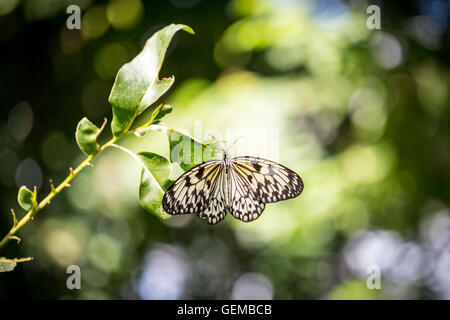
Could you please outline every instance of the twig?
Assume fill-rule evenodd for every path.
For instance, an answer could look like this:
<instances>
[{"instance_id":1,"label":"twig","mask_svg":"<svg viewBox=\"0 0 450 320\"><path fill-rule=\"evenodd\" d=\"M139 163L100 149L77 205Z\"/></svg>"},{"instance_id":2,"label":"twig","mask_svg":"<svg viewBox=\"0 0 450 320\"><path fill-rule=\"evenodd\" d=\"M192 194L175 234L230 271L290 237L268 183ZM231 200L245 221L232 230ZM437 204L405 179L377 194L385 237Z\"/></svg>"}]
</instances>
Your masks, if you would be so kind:
<instances>
[{"instance_id":1,"label":"twig","mask_svg":"<svg viewBox=\"0 0 450 320\"><path fill-rule=\"evenodd\" d=\"M0 249L4 246L12 239L18 239L14 235L28 222L33 219L34 215L48 205L53 198L65 188L70 186L70 181L82 170L86 167L91 165L91 161L94 157L94 156L103 151L107 148L114 144L118 137L113 137L112 139L103 145L95 155L90 155L83 161L74 169L70 167L70 172L63 182L62 182L55 188L52 181L50 181L51 186L51 190L47 196L36 206L27 212L27 214L21 219L18 222L16 221L13 226L10 230L3 238L0 242ZM12 215L15 217L15 214Z\"/></svg>"}]
</instances>

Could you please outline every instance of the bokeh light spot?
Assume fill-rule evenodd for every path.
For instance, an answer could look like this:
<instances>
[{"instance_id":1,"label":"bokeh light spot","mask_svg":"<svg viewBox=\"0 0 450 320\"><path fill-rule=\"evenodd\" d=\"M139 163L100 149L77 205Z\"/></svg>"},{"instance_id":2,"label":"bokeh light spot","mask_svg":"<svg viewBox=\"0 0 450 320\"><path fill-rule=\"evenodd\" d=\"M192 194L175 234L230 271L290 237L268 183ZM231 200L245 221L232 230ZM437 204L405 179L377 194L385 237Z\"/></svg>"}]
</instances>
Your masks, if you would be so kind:
<instances>
[{"instance_id":1,"label":"bokeh light spot","mask_svg":"<svg viewBox=\"0 0 450 320\"><path fill-rule=\"evenodd\" d=\"M123 64L127 62L129 54L127 49L124 44L118 43L111 43L105 45L98 50L95 55L94 60L94 68L97 74L100 78L107 79L113 78L116 74L119 69Z\"/></svg>"},{"instance_id":2,"label":"bokeh light spot","mask_svg":"<svg viewBox=\"0 0 450 320\"><path fill-rule=\"evenodd\" d=\"M10 111L8 119L8 126L10 133L14 138L18 140L22 140L26 138L30 132L32 128L34 119L32 110L30 106L27 102L22 102L17 105Z\"/></svg>"},{"instance_id":3,"label":"bokeh light spot","mask_svg":"<svg viewBox=\"0 0 450 320\"><path fill-rule=\"evenodd\" d=\"M112 0L107 7L107 17L112 26L117 29L128 29L136 25L140 21L144 8L140 0Z\"/></svg>"},{"instance_id":4,"label":"bokeh light spot","mask_svg":"<svg viewBox=\"0 0 450 320\"><path fill-rule=\"evenodd\" d=\"M180 248L168 245L159 245L150 251L146 262L144 266L144 270L139 282L138 290L139 296L143 299L179 299L183 297L186 282L189 276L190 268L185 258L185 254Z\"/></svg>"},{"instance_id":5,"label":"bokeh light spot","mask_svg":"<svg viewBox=\"0 0 450 320\"><path fill-rule=\"evenodd\" d=\"M75 235L74 235L68 231L61 229L55 227L55 228L47 230L49 232L46 236L45 241L45 245L48 252L52 259L62 266L67 267L68 265L75 264L81 253L81 248Z\"/></svg>"},{"instance_id":6,"label":"bokeh light spot","mask_svg":"<svg viewBox=\"0 0 450 320\"><path fill-rule=\"evenodd\" d=\"M265 276L261 274L257 273L247 273L240 276L235 282L232 290L231 299L240 300L269 300L273 298L273 289L271 281Z\"/></svg>"},{"instance_id":7,"label":"bokeh light spot","mask_svg":"<svg viewBox=\"0 0 450 320\"><path fill-rule=\"evenodd\" d=\"M16 153L12 149L6 148L0 151L0 181L5 185L9 187L14 184L14 174L17 166L19 162L19 159Z\"/></svg>"},{"instance_id":8,"label":"bokeh light spot","mask_svg":"<svg viewBox=\"0 0 450 320\"><path fill-rule=\"evenodd\" d=\"M32 191L35 186L39 189L42 183L43 175L40 167L37 162L30 158L27 158L21 162L18 166L16 170L15 177L16 185L19 187L23 185L27 186Z\"/></svg>"},{"instance_id":9,"label":"bokeh light spot","mask_svg":"<svg viewBox=\"0 0 450 320\"><path fill-rule=\"evenodd\" d=\"M11 12L15 9L19 2L19 0L4 0L0 1L0 16L9 14Z\"/></svg>"},{"instance_id":10,"label":"bokeh light spot","mask_svg":"<svg viewBox=\"0 0 450 320\"><path fill-rule=\"evenodd\" d=\"M55 131L49 134L45 139L42 145L41 154L44 162L48 168L55 170L59 170L65 168L68 164L71 159L72 153L72 146L62 133Z\"/></svg>"},{"instance_id":11,"label":"bokeh light spot","mask_svg":"<svg viewBox=\"0 0 450 320\"><path fill-rule=\"evenodd\" d=\"M105 6L96 6L89 9L84 15L81 24L81 31L84 38L89 39L97 38L103 35L107 31L109 27L109 23L106 17L106 10Z\"/></svg>"},{"instance_id":12,"label":"bokeh light spot","mask_svg":"<svg viewBox=\"0 0 450 320\"><path fill-rule=\"evenodd\" d=\"M378 37L374 37L373 48L373 54L375 62L381 67L385 69L392 69L400 65L403 61L403 55L404 55L402 47L399 41L393 36L387 33L383 33Z\"/></svg>"},{"instance_id":13,"label":"bokeh light spot","mask_svg":"<svg viewBox=\"0 0 450 320\"><path fill-rule=\"evenodd\" d=\"M88 245L88 256L91 262L97 267L102 270L106 272L112 272L118 269L121 261L122 254L120 245L117 240L108 235L103 233L95 236L91 239Z\"/></svg>"}]
</instances>

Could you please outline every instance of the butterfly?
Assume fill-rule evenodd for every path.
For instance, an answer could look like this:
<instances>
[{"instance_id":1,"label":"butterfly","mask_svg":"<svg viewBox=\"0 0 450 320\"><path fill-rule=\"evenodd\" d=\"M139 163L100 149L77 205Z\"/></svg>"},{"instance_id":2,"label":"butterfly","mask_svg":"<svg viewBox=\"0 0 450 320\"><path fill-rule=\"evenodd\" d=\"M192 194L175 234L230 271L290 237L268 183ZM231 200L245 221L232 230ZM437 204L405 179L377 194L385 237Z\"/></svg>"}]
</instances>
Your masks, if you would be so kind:
<instances>
[{"instance_id":1,"label":"butterfly","mask_svg":"<svg viewBox=\"0 0 450 320\"><path fill-rule=\"evenodd\" d=\"M205 161L182 174L170 187L163 196L162 204L164 211L172 215L185 214L195 214L207 221L208 224L215 224L223 220L228 212L235 218L245 222L255 221L262 213L265 208L266 203L272 203L297 197L303 191L304 185L302 180L298 174L284 166L273 161L257 157L245 156L231 158L225 150L222 159Z\"/></svg>"}]
</instances>

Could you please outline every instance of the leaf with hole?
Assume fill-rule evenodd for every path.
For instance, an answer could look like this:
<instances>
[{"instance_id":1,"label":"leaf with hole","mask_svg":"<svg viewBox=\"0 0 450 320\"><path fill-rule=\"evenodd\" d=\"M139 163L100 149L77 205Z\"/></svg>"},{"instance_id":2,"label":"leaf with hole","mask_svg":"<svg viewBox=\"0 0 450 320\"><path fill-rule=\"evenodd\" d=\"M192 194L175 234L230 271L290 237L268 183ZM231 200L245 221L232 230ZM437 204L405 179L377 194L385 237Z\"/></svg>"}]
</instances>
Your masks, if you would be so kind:
<instances>
[{"instance_id":1,"label":"leaf with hole","mask_svg":"<svg viewBox=\"0 0 450 320\"><path fill-rule=\"evenodd\" d=\"M177 31L183 30L193 34L194 32L190 27L180 24L172 24L155 33L146 43L142 51L130 62L122 66L118 73L110 94L109 101L112 107L113 113L113 119L111 125L112 131L115 137L119 137L127 132L131 126L136 116L140 114L156 101L170 88L174 81L174 77L159 79L159 74L164 58L167 49L172 38Z\"/></svg>"}]
</instances>

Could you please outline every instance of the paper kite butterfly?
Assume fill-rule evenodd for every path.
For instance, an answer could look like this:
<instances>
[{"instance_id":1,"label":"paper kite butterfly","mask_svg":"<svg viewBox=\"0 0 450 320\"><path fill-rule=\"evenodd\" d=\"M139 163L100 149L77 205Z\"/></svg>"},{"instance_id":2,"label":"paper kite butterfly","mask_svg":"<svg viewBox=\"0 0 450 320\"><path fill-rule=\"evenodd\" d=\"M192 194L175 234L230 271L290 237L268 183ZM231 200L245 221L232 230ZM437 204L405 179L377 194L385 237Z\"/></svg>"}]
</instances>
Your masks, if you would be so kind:
<instances>
[{"instance_id":1,"label":"paper kite butterfly","mask_svg":"<svg viewBox=\"0 0 450 320\"><path fill-rule=\"evenodd\" d=\"M257 157L246 156L230 158L226 151L222 160L212 160L204 162L187 171L178 178L164 194L162 204L164 211L172 215L185 214L196 214L210 224L215 224L224 219L228 211L236 218L244 222L250 222L258 218L265 208L266 203L272 203L297 197L302 192L304 185L299 175L282 165L275 162Z\"/></svg>"}]
</instances>

